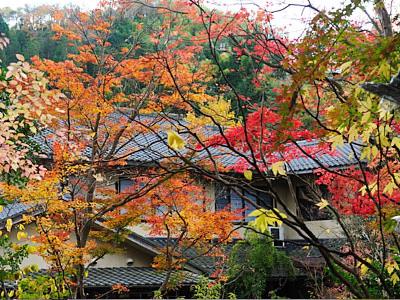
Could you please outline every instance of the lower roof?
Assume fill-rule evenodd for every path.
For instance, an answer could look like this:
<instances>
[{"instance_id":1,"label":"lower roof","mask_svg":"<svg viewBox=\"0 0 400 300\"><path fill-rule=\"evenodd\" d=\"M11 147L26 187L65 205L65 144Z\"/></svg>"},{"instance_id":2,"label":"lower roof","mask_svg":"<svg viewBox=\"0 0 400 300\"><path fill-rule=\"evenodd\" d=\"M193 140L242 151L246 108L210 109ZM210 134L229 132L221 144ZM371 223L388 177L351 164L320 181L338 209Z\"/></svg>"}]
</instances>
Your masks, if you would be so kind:
<instances>
[{"instance_id":1,"label":"lower roof","mask_svg":"<svg viewBox=\"0 0 400 300\"><path fill-rule=\"evenodd\" d=\"M154 268L146 267L109 267L107 268L95 268L89 269L88 277L85 279L84 283L86 288L95 287L110 287L116 284L120 284L129 287L161 286L166 278L167 274L167 271L161 271ZM198 281L199 275L186 271L173 271L172 277L177 279L178 282L182 285L193 285Z\"/></svg>"},{"instance_id":2,"label":"lower roof","mask_svg":"<svg viewBox=\"0 0 400 300\"><path fill-rule=\"evenodd\" d=\"M167 271L163 271L149 267L108 267L104 268L89 268L88 275L84 280L84 284L85 288L110 288L115 285L119 284L129 288L133 288L160 287L164 282L167 276ZM191 286L197 283L199 279L199 275L186 271L173 271L171 278L176 279L175 281L181 286ZM44 276L47 274L54 276L55 272L43 269L38 272L33 274L33 277L40 276ZM15 288L18 282L6 282L6 286L10 288Z\"/></svg>"}]
</instances>

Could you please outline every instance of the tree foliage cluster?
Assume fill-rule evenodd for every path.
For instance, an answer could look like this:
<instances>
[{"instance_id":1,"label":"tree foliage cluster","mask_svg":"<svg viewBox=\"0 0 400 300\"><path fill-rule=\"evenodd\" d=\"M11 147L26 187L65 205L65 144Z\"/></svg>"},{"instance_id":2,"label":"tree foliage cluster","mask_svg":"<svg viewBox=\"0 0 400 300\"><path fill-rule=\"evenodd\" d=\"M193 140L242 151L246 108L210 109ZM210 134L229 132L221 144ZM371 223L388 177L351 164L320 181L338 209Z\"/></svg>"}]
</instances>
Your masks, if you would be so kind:
<instances>
[{"instance_id":1,"label":"tree foliage cluster","mask_svg":"<svg viewBox=\"0 0 400 300\"><path fill-rule=\"evenodd\" d=\"M17 171L24 185L6 181L1 186L3 199L14 199L43 209L44 213L25 217L24 222L33 222L39 230L30 239L38 244L36 251L61 276L50 291L73 297L85 297L84 279L93 260L101 259L115 244L105 229L124 235L145 220L154 234L167 236L169 242L155 261L155 266L170 272L160 290L161 297L170 287L172 270L179 269L189 261L183 250L193 247L205 255L222 255L210 240L223 244L235 237L233 222L244 224L239 214L244 212L226 208L217 212L211 209L213 201L202 186L213 181L227 186L255 210L249 215L256 219L246 225L264 235L272 225L285 225L318 250L337 283L355 298L396 297L399 283L399 245L396 223L399 219L399 160L400 148L398 111L399 97L398 73L400 48L397 15L391 15L384 1L355 0L332 11L321 11L310 3L293 5L299 9L310 10L315 15L306 25L304 35L293 41L274 28L271 21L277 11L261 8L256 11L221 12L206 7L201 0L144 2L122 1L102 1L97 9L87 12L76 9L26 9L11 29L3 21L0 26L11 42L2 59L10 63L1 81L0 171L6 176ZM233 254L231 273L237 276L241 296L262 297L267 278L280 259L289 264L266 240L251 240L239 243ZM328 247L301 216L294 184L298 180L308 187L315 205L320 210L329 210L340 230L344 244L339 247ZM351 148L347 158L355 161L352 168L331 168L319 160L320 153L336 155L345 146ZM309 160L320 168L313 174L317 181L309 182L291 169L291 162L298 157ZM50 156L34 153L25 138L39 132L52 151ZM297 204L295 209L290 208L276 186L275 182L284 182ZM110 186L120 178L129 179L133 185L117 194ZM138 142L144 134L168 148L165 152ZM358 9L368 16L368 24L353 23L353 16ZM270 209L259 204L263 194L268 194L277 207ZM138 162L132 167L130 158L145 150L148 160ZM52 160L52 166L46 170L33 157ZM238 254L247 242L251 248L244 257ZM364 87L373 82L388 93ZM328 187L329 197L324 196L318 185ZM225 157L236 158L232 164L224 164ZM20 53L12 58L17 50L29 57L30 65ZM368 11L368 2L374 6L375 16ZM264 257L266 248L274 255ZM99 240L105 242L104 250L100 245Z\"/></svg>"}]
</instances>

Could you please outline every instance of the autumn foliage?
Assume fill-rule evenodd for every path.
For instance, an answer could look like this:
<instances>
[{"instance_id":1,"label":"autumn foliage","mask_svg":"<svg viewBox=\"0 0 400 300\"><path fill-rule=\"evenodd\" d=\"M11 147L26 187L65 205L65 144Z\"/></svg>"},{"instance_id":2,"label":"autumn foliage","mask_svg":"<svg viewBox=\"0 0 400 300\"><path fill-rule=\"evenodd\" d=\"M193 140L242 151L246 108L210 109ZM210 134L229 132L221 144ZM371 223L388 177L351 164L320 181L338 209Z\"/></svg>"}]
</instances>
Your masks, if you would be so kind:
<instances>
[{"instance_id":1,"label":"autumn foliage","mask_svg":"<svg viewBox=\"0 0 400 300\"><path fill-rule=\"evenodd\" d=\"M137 1L100 1L99 7L90 12L68 9L56 11L52 17L54 40L66 41L69 48L67 59L60 61L33 56L30 64L21 56L1 74L0 91L0 171L7 179L1 186L3 197L15 199L38 209L40 213L24 218L25 223L34 222L38 232L29 238L37 244L35 252L43 257L53 270L64 274L60 288L70 290L69 296L84 297L84 277L92 263L106 255L139 226L146 225L150 235L167 237L168 242L154 262L154 266L167 270L181 269L190 259L185 252L194 248L199 255L221 255L220 247L235 237L233 224L244 220L228 207L216 212L213 197L204 187L215 182L227 186L255 209L250 215L254 220L246 225L267 236L269 226L283 224L319 250L333 276L354 295L363 298L400 295L397 290L400 252L394 218L398 215L400 172L399 158L400 150L398 106L386 103L388 99L366 91L361 85L366 82L388 83L399 69L399 36L391 23L386 25L384 1L373 1L378 18L369 17L372 28L351 21L350 16L359 8L364 9L362 1L355 1L330 13L309 5L296 5L315 13L300 39L290 40L282 30L273 26L274 13L267 9L223 13L206 7L203 1L160 1L157 6L147 5L158 16L150 27L142 13L135 16L129 37L117 43L116 34L119 22L137 9ZM300 181L311 195L313 208L328 212L338 225L346 241L343 247L328 248L310 228L302 216L295 185ZM318 168L308 177L294 173L290 166L295 159L305 159ZM324 164L322 156L338 157L345 145L350 151L346 158L354 163L351 167L338 163L334 168ZM296 199L294 208L286 206L284 197L275 187L276 182L287 184L286 192ZM276 208L263 207L255 196L267 195ZM115 190L115 181L128 180L131 187ZM8 180L11 173L24 179L17 184ZM46 146L40 151L31 146L32 139ZM358 237L373 236L375 243L367 244ZM368 280L380 287L370 291ZM362 233L357 232L357 222L362 222ZM125 287L117 285L114 290L124 291ZM134 160L143 153L144 160ZM373 251L377 244L383 251Z\"/></svg>"}]
</instances>

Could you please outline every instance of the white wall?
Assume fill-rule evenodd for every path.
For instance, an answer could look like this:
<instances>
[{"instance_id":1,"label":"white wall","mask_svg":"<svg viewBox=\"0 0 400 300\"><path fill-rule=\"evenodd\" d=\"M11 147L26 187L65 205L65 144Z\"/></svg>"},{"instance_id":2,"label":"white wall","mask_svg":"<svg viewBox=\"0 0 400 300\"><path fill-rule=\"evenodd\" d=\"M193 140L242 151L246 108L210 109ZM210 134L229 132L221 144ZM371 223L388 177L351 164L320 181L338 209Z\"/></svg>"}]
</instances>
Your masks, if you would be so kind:
<instances>
[{"instance_id":1,"label":"white wall","mask_svg":"<svg viewBox=\"0 0 400 300\"><path fill-rule=\"evenodd\" d=\"M153 255L145 252L143 250L128 244L120 244L114 253L106 255L102 258L98 260L96 265L93 267L126 267L128 259L133 259L133 267L150 267L152 263L153 259ZM29 265L36 264L41 269L45 269L49 266L44 259L40 256L35 254L31 254L27 259L26 257L22 263L22 268ZM18 244L28 244L33 246L38 245L27 239L21 239L19 242L16 236L18 231L16 225L12 230L10 236L11 241ZM30 224L26 226L24 232L27 232L29 237L36 234L36 228L34 224ZM102 242L98 242L99 244Z\"/></svg>"},{"instance_id":2,"label":"white wall","mask_svg":"<svg viewBox=\"0 0 400 300\"><path fill-rule=\"evenodd\" d=\"M318 220L314 221L305 221L306 226L320 239L334 238L338 238L343 237L343 233L338 223L334 220ZM276 203L277 207L281 212L285 213L285 208L292 213L296 215L298 214L296 201L292 194L286 181L280 180L273 180L272 182L274 185L275 192L278 194L284 205ZM302 239L297 232L285 225L283 225L284 229L284 233L285 239ZM238 231L240 236L244 236L245 229L239 227ZM214 194L214 189L212 185L207 188L210 190L210 194ZM294 187L296 184L296 180L293 180Z\"/></svg>"}]
</instances>

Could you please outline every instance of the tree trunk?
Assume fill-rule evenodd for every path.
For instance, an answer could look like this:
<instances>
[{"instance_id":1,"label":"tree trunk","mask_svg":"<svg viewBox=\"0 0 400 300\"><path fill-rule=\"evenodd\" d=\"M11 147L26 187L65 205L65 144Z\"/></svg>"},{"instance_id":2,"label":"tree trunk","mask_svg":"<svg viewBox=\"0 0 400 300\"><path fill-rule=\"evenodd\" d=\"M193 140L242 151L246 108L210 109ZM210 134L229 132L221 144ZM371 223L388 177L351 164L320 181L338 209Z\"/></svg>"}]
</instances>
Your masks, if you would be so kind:
<instances>
[{"instance_id":1,"label":"tree trunk","mask_svg":"<svg viewBox=\"0 0 400 300\"><path fill-rule=\"evenodd\" d=\"M374 8L379 19L381 27L382 33L384 36L389 37L393 35L393 30L391 20L390 21L390 16L387 10L383 0L375 0L374 4Z\"/></svg>"},{"instance_id":2,"label":"tree trunk","mask_svg":"<svg viewBox=\"0 0 400 300\"><path fill-rule=\"evenodd\" d=\"M85 264L80 264L76 266L77 271L76 280L77 285L75 294L76 298L81 299L85 299L86 297L84 288L85 268ZM82 228L76 233L77 241L77 248L83 248L86 246L89 236L91 230L92 222L91 220L84 220L84 224ZM88 183L89 189L86 198L86 202L89 203L93 202L94 195L96 187L96 180L93 176ZM86 209L85 215L90 215L92 212L91 206ZM83 259L83 257L80 258Z\"/></svg>"}]
</instances>

